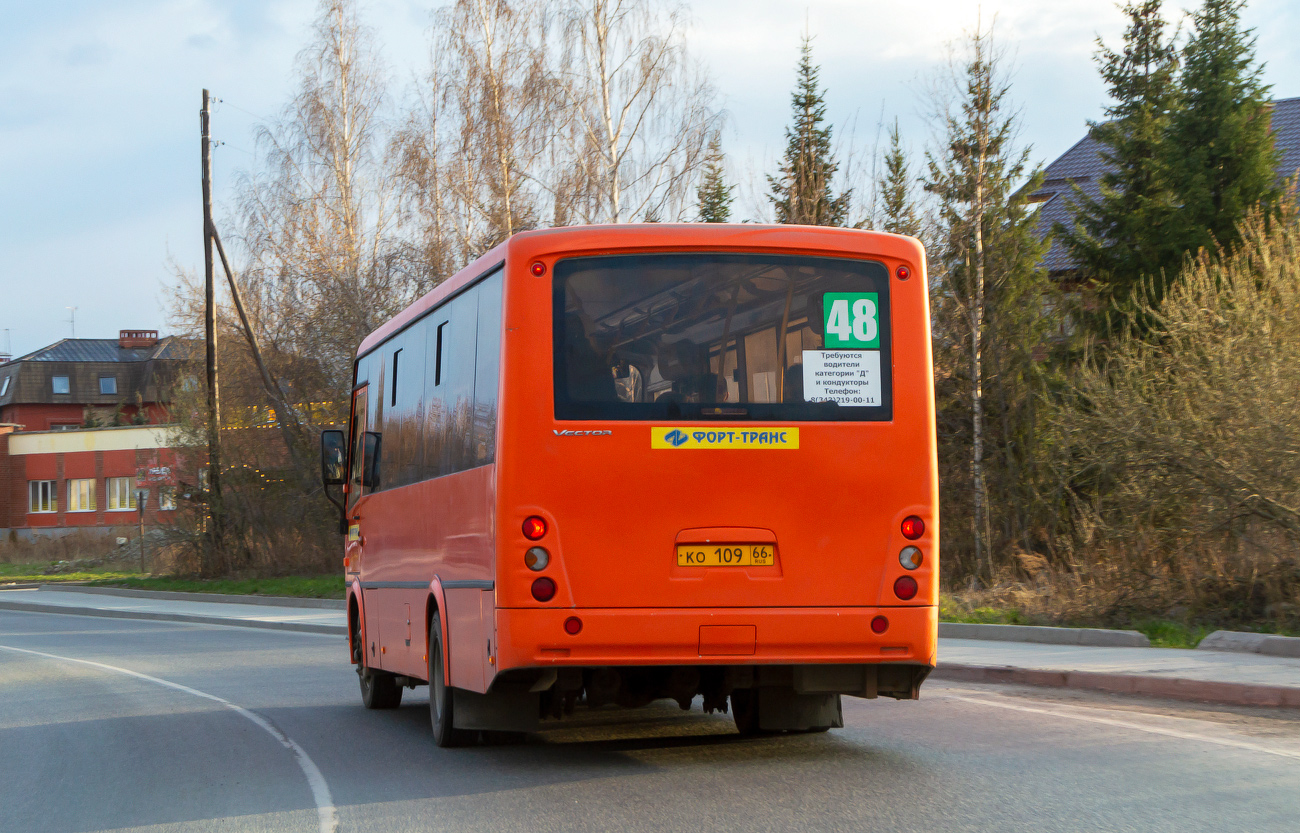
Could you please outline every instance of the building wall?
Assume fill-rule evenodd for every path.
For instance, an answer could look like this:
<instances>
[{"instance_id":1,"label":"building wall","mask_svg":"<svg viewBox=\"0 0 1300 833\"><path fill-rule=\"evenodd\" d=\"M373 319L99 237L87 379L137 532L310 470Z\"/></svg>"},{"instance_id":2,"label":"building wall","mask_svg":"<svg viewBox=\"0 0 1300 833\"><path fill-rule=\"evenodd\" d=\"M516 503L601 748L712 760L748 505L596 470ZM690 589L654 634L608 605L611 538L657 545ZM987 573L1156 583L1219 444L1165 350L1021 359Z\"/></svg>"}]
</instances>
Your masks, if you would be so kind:
<instances>
[{"instance_id":1,"label":"building wall","mask_svg":"<svg viewBox=\"0 0 1300 833\"><path fill-rule=\"evenodd\" d=\"M12 423L23 426L24 431L46 431L61 425L79 427L84 423L86 405L71 403L18 403L0 407L0 423ZM144 403L151 424L165 424L169 418L166 408L158 403ZM114 414L117 408L95 406L94 410L99 420L107 422ZM128 422L134 418L137 408L134 404L123 405L123 419Z\"/></svg>"},{"instance_id":2,"label":"building wall","mask_svg":"<svg viewBox=\"0 0 1300 833\"><path fill-rule=\"evenodd\" d=\"M139 522L138 510L110 510L107 479L117 477L136 478L134 486L150 490L144 520L147 525L171 523L176 511L159 509L161 487L174 488L197 482L197 455L174 447L175 437L171 426L132 426L76 431L28 432L0 434L0 492L8 498L0 503L0 529L50 533L68 532L77 529L110 531L118 527L133 526ZM36 480L54 480L57 512L30 512L29 483ZM70 511L69 480L95 479L95 507L93 511Z\"/></svg>"}]
</instances>

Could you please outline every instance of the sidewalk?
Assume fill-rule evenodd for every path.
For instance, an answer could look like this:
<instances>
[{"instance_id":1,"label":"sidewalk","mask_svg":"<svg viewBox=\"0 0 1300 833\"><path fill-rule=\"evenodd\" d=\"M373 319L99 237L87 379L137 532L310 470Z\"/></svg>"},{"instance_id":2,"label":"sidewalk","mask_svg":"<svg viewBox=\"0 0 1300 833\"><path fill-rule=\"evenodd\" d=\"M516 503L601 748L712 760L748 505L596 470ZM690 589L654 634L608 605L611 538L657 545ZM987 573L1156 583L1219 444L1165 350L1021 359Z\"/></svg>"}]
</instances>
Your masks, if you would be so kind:
<instances>
[{"instance_id":1,"label":"sidewalk","mask_svg":"<svg viewBox=\"0 0 1300 833\"><path fill-rule=\"evenodd\" d=\"M75 590L41 589L0 590L0 609L124 618L160 620L276 629L315 633L346 635L346 614L344 610L267 604L270 600L234 601L239 596L227 599L214 595L210 601L190 598L159 598L169 596L192 596L198 594L133 594L129 596L114 592L87 592L90 588Z\"/></svg>"},{"instance_id":2,"label":"sidewalk","mask_svg":"<svg viewBox=\"0 0 1300 833\"><path fill-rule=\"evenodd\" d=\"M1251 653L1135 647L1114 647L942 638L938 641L940 661L932 679L1077 688L1217 703L1300 708L1300 659ZM337 635L346 634L346 616L340 602L254 597L230 597L89 588L61 589L47 585L40 589L0 590L0 609L255 627Z\"/></svg>"}]
</instances>

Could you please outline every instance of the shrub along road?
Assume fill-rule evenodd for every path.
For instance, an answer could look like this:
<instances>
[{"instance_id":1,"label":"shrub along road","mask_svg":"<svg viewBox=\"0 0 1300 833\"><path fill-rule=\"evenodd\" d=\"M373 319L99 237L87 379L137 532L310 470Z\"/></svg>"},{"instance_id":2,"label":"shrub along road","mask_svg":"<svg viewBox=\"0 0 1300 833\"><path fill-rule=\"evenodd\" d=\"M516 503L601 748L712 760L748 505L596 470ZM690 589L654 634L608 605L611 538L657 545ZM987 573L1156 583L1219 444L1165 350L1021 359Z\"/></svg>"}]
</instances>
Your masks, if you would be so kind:
<instances>
[{"instance_id":1,"label":"shrub along road","mask_svg":"<svg viewBox=\"0 0 1300 833\"><path fill-rule=\"evenodd\" d=\"M919 702L845 700L846 728L825 734L740 739L727 717L664 708L591 714L570 728L540 733L521 745L438 750L431 743L425 695L417 689L396 712L365 712L338 636L0 610L0 828L26 831L119 829L157 825L156 830L644 830L1098 830L1292 830L1295 794L1300 794L1300 723L1292 711L1209 710L1156 702L1040 689L991 688L940 681L928 683Z\"/></svg>"}]
</instances>

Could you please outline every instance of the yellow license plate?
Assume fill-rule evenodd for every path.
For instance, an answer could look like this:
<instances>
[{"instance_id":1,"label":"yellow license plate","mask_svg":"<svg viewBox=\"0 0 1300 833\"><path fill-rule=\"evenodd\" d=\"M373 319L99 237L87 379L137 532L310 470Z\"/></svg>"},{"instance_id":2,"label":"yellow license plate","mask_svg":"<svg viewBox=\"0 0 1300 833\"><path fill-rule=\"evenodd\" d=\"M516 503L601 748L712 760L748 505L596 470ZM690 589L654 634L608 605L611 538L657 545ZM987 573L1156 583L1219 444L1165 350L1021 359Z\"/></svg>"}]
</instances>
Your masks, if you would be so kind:
<instances>
[{"instance_id":1,"label":"yellow license plate","mask_svg":"<svg viewBox=\"0 0 1300 833\"><path fill-rule=\"evenodd\" d=\"M770 544L757 545L753 544L678 544L677 549L677 561L679 566L715 567L720 566L770 566L775 564L774 555L774 546Z\"/></svg>"}]
</instances>

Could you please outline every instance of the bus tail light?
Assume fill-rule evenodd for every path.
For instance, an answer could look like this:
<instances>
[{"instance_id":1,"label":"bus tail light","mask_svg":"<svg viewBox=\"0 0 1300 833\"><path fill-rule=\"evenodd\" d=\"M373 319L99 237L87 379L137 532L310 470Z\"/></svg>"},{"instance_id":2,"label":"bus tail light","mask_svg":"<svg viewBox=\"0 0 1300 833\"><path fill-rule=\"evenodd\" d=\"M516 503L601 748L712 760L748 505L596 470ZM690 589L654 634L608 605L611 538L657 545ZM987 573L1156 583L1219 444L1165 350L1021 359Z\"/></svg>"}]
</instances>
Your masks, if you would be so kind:
<instances>
[{"instance_id":1,"label":"bus tail light","mask_svg":"<svg viewBox=\"0 0 1300 833\"><path fill-rule=\"evenodd\" d=\"M537 571L542 571L549 565L549 554L547 550L541 547L531 547L525 554L525 564L530 570Z\"/></svg>"},{"instance_id":2,"label":"bus tail light","mask_svg":"<svg viewBox=\"0 0 1300 833\"><path fill-rule=\"evenodd\" d=\"M583 624L580 618L576 617L568 617L564 623L565 632L571 635L577 635L582 631Z\"/></svg>"},{"instance_id":3,"label":"bus tail light","mask_svg":"<svg viewBox=\"0 0 1300 833\"><path fill-rule=\"evenodd\" d=\"M540 577L533 582L531 588L531 592L534 599L540 602L548 602L553 598L556 592L556 586L554 581L547 577Z\"/></svg>"},{"instance_id":4,"label":"bus tail light","mask_svg":"<svg viewBox=\"0 0 1300 833\"><path fill-rule=\"evenodd\" d=\"M900 553L899 557L900 563L905 569L914 570L918 568L923 561L923 555L920 549L914 546L906 546Z\"/></svg>"},{"instance_id":5,"label":"bus tail light","mask_svg":"<svg viewBox=\"0 0 1300 833\"><path fill-rule=\"evenodd\" d=\"M894 584L894 593L900 599L905 601L911 599L916 596L918 589L918 585L915 579L910 576L905 575L898 578Z\"/></svg>"},{"instance_id":6,"label":"bus tail light","mask_svg":"<svg viewBox=\"0 0 1300 833\"><path fill-rule=\"evenodd\" d=\"M530 516L523 522L522 529L524 536L530 540L538 540L547 534L547 526L546 522L543 518L536 516Z\"/></svg>"},{"instance_id":7,"label":"bus tail light","mask_svg":"<svg viewBox=\"0 0 1300 833\"><path fill-rule=\"evenodd\" d=\"M920 517L914 516L910 516L905 518L901 525L902 534L909 540L917 540L924 534L925 528L925 523Z\"/></svg>"},{"instance_id":8,"label":"bus tail light","mask_svg":"<svg viewBox=\"0 0 1300 833\"><path fill-rule=\"evenodd\" d=\"M877 634L883 634L888 629L889 625L888 619L884 616L878 615L873 618L870 625L873 632Z\"/></svg>"},{"instance_id":9,"label":"bus tail light","mask_svg":"<svg viewBox=\"0 0 1300 833\"><path fill-rule=\"evenodd\" d=\"M530 271L533 276L540 277L545 275L547 267L545 263L541 261L536 261L531 264Z\"/></svg>"},{"instance_id":10,"label":"bus tail light","mask_svg":"<svg viewBox=\"0 0 1300 833\"><path fill-rule=\"evenodd\" d=\"M910 268L905 265L899 265L896 270L896 275L899 280L906 280L910 278L911 272Z\"/></svg>"}]
</instances>

